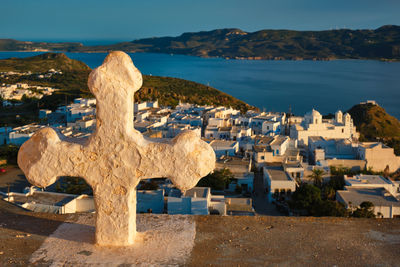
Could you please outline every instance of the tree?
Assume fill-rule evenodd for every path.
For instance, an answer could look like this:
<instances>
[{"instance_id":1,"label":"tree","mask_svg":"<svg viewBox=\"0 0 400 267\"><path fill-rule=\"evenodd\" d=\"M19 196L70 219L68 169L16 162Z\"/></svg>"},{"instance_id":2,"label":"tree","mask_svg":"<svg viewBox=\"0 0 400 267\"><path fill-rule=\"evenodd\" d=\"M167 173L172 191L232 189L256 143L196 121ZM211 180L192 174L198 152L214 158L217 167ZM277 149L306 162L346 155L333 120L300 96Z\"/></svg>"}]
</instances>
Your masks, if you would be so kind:
<instances>
[{"instance_id":1,"label":"tree","mask_svg":"<svg viewBox=\"0 0 400 267\"><path fill-rule=\"evenodd\" d=\"M374 205L373 203L368 201L365 201L361 203L359 208L358 208L352 213L352 217L365 218L374 218L376 217L374 213Z\"/></svg>"},{"instance_id":2,"label":"tree","mask_svg":"<svg viewBox=\"0 0 400 267\"><path fill-rule=\"evenodd\" d=\"M312 211L311 215L316 216L325 216L344 217L348 217L349 214L344 205L336 201L328 200L322 200L324 201L317 202L317 203Z\"/></svg>"},{"instance_id":3,"label":"tree","mask_svg":"<svg viewBox=\"0 0 400 267\"><path fill-rule=\"evenodd\" d=\"M335 175L336 176L331 176L327 186L331 187L332 188L336 191L339 190L343 190L345 185L345 182L344 177L342 174L341 176Z\"/></svg>"},{"instance_id":4,"label":"tree","mask_svg":"<svg viewBox=\"0 0 400 267\"><path fill-rule=\"evenodd\" d=\"M322 178L325 173L322 169L313 169L312 174L308 176L308 177L313 179L314 183L314 185L320 188L322 187Z\"/></svg>"},{"instance_id":5,"label":"tree","mask_svg":"<svg viewBox=\"0 0 400 267\"><path fill-rule=\"evenodd\" d=\"M356 174L357 173L353 171L349 168L341 166L331 166L330 169L331 175L337 176L352 175Z\"/></svg>"},{"instance_id":6,"label":"tree","mask_svg":"<svg viewBox=\"0 0 400 267\"><path fill-rule=\"evenodd\" d=\"M203 178L198 182L197 186L206 187L210 187L211 189L218 190L223 190L231 183L234 178L234 177L232 173L229 169L225 168L220 170L215 170L213 173L209 174Z\"/></svg>"},{"instance_id":7,"label":"tree","mask_svg":"<svg viewBox=\"0 0 400 267\"><path fill-rule=\"evenodd\" d=\"M383 172L383 176L386 178L388 178L390 175L390 170L389 165L387 165L384 170Z\"/></svg>"},{"instance_id":8,"label":"tree","mask_svg":"<svg viewBox=\"0 0 400 267\"><path fill-rule=\"evenodd\" d=\"M372 175L376 173L374 172L372 167L367 167L369 168L365 168L361 173L363 174L370 175Z\"/></svg>"},{"instance_id":9,"label":"tree","mask_svg":"<svg viewBox=\"0 0 400 267\"><path fill-rule=\"evenodd\" d=\"M78 195L83 194L87 194L91 195L93 194L92 189L86 182L83 178L77 177L63 177L57 182L56 187L56 191L59 192L70 194L74 194Z\"/></svg>"},{"instance_id":10,"label":"tree","mask_svg":"<svg viewBox=\"0 0 400 267\"><path fill-rule=\"evenodd\" d=\"M317 187L313 185L307 184L301 184L297 190L292 194L292 199L289 203L289 205L293 208L301 210L306 210L310 213L312 213L313 208L317 203L321 201L321 190Z\"/></svg>"},{"instance_id":11,"label":"tree","mask_svg":"<svg viewBox=\"0 0 400 267\"><path fill-rule=\"evenodd\" d=\"M159 186L155 180L153 179L152 179L148 182L141 183L140 188L140 190L156 190L160 187Z\"/></svg>"},{"instance_id":12,"label":"tree","mask_svg":"<svg viewBox=\"0 0 400 267\"><path fill-rule=\"evenodd\" d=\"M19 148L18 146L12 145L0 145L0 159L5 159L7 160L7 164L17 164L17 156Z\"/></svg>"},{"instance_id":13,"label":"tree","mask_svg":"<svg viewBox=\"0 0 400 267\"><path fill-rule=\"evenodd\" d=\"M321 190L316 186L304 183L292 194L292 199L289 203L290 207L295 209L307 211L308 215L315 216L328 216L345 217L350 216L344 205L333 200L328 199L324 201L321 197ZM326 187L330 194L333 194L329 197L333 198L335 193L332 187Z\"/></svg>"},{"instance_id":14,"label":"tree","mask_svg":"<svg viewBox=\"0 0 400 267\"><path fill-rule=\"evenodd\" d=\"M21 99L22 102L27 103L29 103L33 100L31 99L25 94L24 94Z\"/></svg>"},{"instance_id":15,"label":"tree","mask_svg":"<svg viewBox=\"0 0 400 267\"><path fill-rule=\"evenodd\" d=\"M328 185L323 188L324 198L330 200L334 200L336 195L336 192L334 188Z\"/></svg>"},{"instance_id":16,"label":"tree","mask_svg":"<svg viewBox=\"0 0 400 267\"><path fill-rule=\"evenodd\" d=\"M242 187L238 185L236 185L235 189L235 193L240 194L242 193Z\"/></svg>"}]
</instances>

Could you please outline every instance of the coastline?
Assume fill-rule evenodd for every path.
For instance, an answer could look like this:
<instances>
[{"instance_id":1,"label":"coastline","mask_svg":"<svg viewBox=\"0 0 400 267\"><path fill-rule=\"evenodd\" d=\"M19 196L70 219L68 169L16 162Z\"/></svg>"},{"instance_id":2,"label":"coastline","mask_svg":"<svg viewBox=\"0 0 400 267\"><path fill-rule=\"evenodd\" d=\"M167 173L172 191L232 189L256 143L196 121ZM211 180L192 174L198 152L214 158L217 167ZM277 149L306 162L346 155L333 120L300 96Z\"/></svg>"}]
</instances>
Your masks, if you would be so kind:
<instances>
[{"instance_id":1,"label":"coastline","mask_svg":"<svg viewBox=\"0 0 400 267\"><path fill-rule=\"evenodd\" d=\"M150 51L136 51L122 50L123 52L128 53L148 53L168 55L174 56L173 55L189 56L201 58L212 58L230 60L244 60L267 61L325 61L348 60L365 60L378 61L383 62L396 63L400 62L400 59L379 58L339 58L335 57L321 58L308 58L298 57L290 58L278 56L277 57L265 58L256 56L254 57L241 57L235 56L237 57L215 56L203 56L188 54L180 54L166 53ZM108 53L115 50L82 51L76 51L56 50L52 50L44 49L38 50L8 50L6 51L0 50L0 52L8 52L13 53L11 52L19 53L23 52L30 53L39 52L48 53L86 53L91 54L100 53L98 54L104 53Z\"/></svg>"}]
</instances>

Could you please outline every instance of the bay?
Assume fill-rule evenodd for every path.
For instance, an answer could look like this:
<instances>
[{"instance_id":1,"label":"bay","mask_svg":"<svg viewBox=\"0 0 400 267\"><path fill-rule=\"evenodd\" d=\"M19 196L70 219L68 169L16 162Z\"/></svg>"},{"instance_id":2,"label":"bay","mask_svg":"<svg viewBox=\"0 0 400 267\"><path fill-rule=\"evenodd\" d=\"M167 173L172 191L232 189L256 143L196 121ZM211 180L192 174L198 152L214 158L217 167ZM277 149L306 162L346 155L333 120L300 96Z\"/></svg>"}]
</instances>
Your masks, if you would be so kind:
<instances>
[{"instance_id":1,"label":"bay","mask_svg":"<svg viewBox=\"0 0 400 267\"><path fill-rule=\"evenodd\" d=\"M289 108L297 115L302 115L313 108L318 110L323 114L333 113L339 109L346 111L359 102L369 100L375 100L393 116L400 118L400 62L384 62L369 60L300 61L281 61L227 60L219 58L202 58L189 56L146 53L130 53L134 63L143 74L174 77L190 80L205 84L216 88L263 110L288 112ZM68 57L82 61L92 68L100 66L107 53L66 53ZM26 57L39 54L41 52L0 52L0 58L19 57Z\"/></svg>"}]
</instances>

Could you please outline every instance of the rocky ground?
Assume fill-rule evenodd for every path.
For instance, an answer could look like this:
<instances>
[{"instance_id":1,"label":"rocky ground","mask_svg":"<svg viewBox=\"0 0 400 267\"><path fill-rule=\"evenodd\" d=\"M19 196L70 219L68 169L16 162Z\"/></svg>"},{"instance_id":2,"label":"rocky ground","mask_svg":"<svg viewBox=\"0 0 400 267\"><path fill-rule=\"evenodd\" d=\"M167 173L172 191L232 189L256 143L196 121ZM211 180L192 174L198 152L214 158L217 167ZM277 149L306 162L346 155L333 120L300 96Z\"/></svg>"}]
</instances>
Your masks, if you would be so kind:
<instances>
[{"instance_id":1,"label":"rocky ground","mask_svg":"<svg viewBox=\"0 0 400 267\"><path fill-rule=\"evenodd\" d=\"M394 219L350 219L338 218L288 217L257 216L253 217L215 216L195 216L196 234L192 252L184 265L191 266L398 266L400 261L400 220ZM37 251L47 237L51 234L65 221L77 221L86 215L57 215L33 213L22 210L1 200L0 203L0 266L30 266L29 260L32 254ZM33 266L47 266L51 262L39 262ZM147 216L150 221L154 215L140 215ZM169 215L163 215L168 220Z\"/></svg>"}]
</instances>

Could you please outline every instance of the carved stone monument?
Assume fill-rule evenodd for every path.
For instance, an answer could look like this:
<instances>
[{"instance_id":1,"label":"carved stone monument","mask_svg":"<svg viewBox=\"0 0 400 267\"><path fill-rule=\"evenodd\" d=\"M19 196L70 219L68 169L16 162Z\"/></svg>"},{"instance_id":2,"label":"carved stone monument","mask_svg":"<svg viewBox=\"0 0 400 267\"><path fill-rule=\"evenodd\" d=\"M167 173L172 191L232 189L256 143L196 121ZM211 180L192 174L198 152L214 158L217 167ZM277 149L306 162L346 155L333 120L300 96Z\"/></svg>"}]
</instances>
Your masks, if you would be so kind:
<instances>
[{"instance_id":1,"label":"carved stone monument","mask_svg":"<svg viewBox=\"0 0 400 267\"><path fill-rule=\"evenodd\" d=\"M141 179L145 179L157 177L168 177L180 190L186 190L195 186L200 178L206 175L214 169L215 163L215 155L210 145L201 140L196 133L189 131L184 132L168 142L152 142L144 138L141 133L135 130L133 126L133 104L134 94L142 85L142 75L134 66L130 57L122 52L112 52L106 58L101 66L92 71L89 77L88 86L97 99L96 115L97 119L97 128L87 142L83 144L63 136L51 128L45 128L37 132L21 146L18 155L18 164L25 174L29 182L40 187L45 187L54 183L59 176L82 176L93 189L96 208L96 244L101 245L122 246L134 244L136 232L136 187Z\"/></svg>"}]
</instances>

